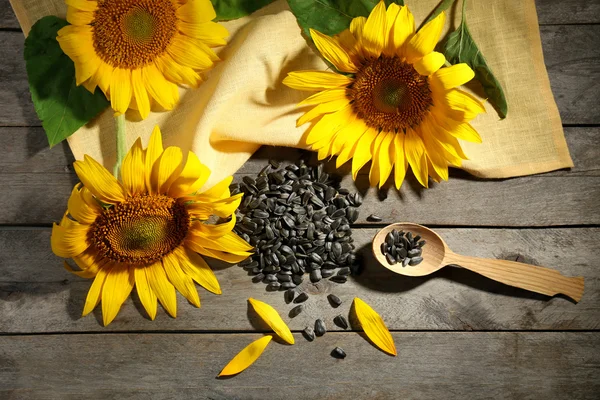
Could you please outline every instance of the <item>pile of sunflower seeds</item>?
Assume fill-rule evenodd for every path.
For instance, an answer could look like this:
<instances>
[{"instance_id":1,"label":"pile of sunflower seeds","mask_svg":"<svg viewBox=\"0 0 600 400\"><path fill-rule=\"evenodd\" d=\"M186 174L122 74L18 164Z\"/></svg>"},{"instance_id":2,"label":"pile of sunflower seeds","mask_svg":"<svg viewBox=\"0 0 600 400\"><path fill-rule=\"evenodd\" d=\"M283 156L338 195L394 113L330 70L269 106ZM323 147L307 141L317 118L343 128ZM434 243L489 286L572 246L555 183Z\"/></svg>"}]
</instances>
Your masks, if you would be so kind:
<instances>
[{"instance_id":1,"label":"pile of sunflower seeds","mask_svg":"<svg viewBox=\"0 0 600 400\"><path fill-rule=\"evenodd\" d=\"M410 232L399 231L394 229L387 234L383 243L381 243L381 253L385 256L388 263L392 265L399 263L404 267L408 265L413 266L420 264L423 260L422 253L422 247L426 244L426 240L421 240L421 236L417 235L415 236Z\"/></svg>"},{"instance_id":2,"label":"pile of sunflower seeds","mask_svg":"<svg viewBox=\"0 0 600 400\"><path fill-rule=\"evenodd\" d=\"M231 194L243 192L245 196L236 214L237 220L234 231L255 248L253 256L237 264L253 275L252 282L265 282L269 291L292 289L303 282L305 272L309 274L312 283L328 278L337 283L345 283L349 274L358 268L350 225L358 219L358 207L363 203L359 193L350 194L348 190L339 187L339 180L323 171L323 163L311 167L302 160L281 168L278 162L271 160L260 172L256 178L245 176L242 183L230 185Z\"/></svg>"}]
</instances>

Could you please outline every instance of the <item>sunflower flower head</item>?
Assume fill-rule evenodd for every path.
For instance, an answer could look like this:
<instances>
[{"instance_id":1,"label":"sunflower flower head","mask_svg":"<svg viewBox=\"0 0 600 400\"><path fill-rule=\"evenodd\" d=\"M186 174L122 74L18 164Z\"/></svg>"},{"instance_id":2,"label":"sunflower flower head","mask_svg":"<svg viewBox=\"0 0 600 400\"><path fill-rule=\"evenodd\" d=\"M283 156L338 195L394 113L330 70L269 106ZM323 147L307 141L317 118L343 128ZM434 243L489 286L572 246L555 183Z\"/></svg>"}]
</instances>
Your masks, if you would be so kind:
<instances>
[{"instance_id":1,"label":"sunflower flower head","mask_svg":"<svg viewBox=\"0 0 600 400\"><path fill-rule=\"evenodd\" d=\"M318 50L340 73L327 71L299 71L289 73L284 82L287 86L300 90L317 92L298 105L311 107L298 120L298 126L313 122L304 140L318 152L319 160L337 154L337 167L352 159L352 172L354 180L364 165L371 161L369 180L372 186L382 186L389 178L393 169L396 188L400 188L409 165L418 181L427 188L429 175L436 181L448 180L448 166L460 166L465 156L457 139L481 143L481 138L469 123L476 115L485 111L483 103L457 87L473 79L474 73L466 63L443 68L446 61L444 55L434 50L442 32L446 16L442 12L416 33L414 18L407 6L399 6L393 3L387 8L382 0L367 17L358 17L353 19L348 29L333 37L311 30L311 35Z\"/></svg>"},{"instance_id":2,"label":"sunflower flower head","mask_svg":"<svg viewBox=\"0 0 600 400\"><path fill-rule=\"evenodd\" d=\"M207 191L198 192L210 175L209 169L201 163L195 154L190 151L184 163L182 151L176 147L163 148L160 130L155 128L147 148L143 150L140 138L136 141L123 161L121 168L122 182L113 177L110 172L90 157L75 162L74 167L81 182L75 186L68 201L67 211L59 224L54 224L51 239L52 251L61 258L72 258L80 269L74 270L65 261L65 268L76 275L86 278L94 278L85 303L83 315L87 315L102 301L103 322L106 326L115 318L122 304L135 286L139 297L150 318L155 319L158 299L170 316L176 317L176 289L192 304L200 308L200 301L194 281L214 293L221 294L218 280L202 256L206 256L234 263L247 258L252 247L232 231L236 222L235 211L241 202L241 195L230 196L229 188L232 178L227 178Z\"/></svg>"},{"instance_id":3,"label":"sunflower flower head","mask_svg":"<svg viewBox=\"0 0 600 400\"><path fill-rule=\"evenodd\" d=\"M112 108L118 113L123 113L130 108L137 109L142 118L146 118L152 108L172 109L179 100L178 84L185 84L196 88L202 81L200 73L212 67L218 58L211 48L224 45L228 32L223 26L211 21L216 17L212 3L208 0L65 0L67 7L67 21L71 24L59 30L57 39L62 49L75 63L76 85L83 85L93 93L98 86L111 101Z\"/></svg>"}]
</instances>

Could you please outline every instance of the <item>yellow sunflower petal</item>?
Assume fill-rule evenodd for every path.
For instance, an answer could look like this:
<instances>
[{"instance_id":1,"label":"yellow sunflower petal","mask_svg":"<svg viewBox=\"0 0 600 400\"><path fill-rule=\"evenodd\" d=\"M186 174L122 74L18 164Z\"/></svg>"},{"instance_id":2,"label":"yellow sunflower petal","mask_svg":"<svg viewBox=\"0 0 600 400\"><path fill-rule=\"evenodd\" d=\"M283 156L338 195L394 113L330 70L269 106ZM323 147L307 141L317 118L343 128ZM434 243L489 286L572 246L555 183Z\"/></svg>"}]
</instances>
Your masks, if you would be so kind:
<instances>
[{"instance_id":1,"label":"yellow sunflower petal","mask_svg":"<svg viewBox=\"0 0 600 400\"><path fill-rule=\"evenodd\" d=\"M425 153L425 147L421 138L413 129L408 129L405 138L405 146L404 144L406 158L411 167L416 178L424 187L428 187L428 174Z\"/></svg>"},{"instance_id":2,"label":"yellow sunflower petal","mask_svg":"<svg viewBox=\"0 0 600 400\"><path fill-rule=\"evenodd\" d=\"M394 169L394 179L396 187L399 190L404 180L408 166L407 160L405 156L405 151L404 147L405 135L402 133L398 133L394 139L394 154L395 158Z\"/></svg>"},{"instance_id":3,"label":"yellow sunflower petal","mask_svg":"<svg viewBox=\"0 0 600 400\"><path fill-rule=\"evenodd\" d=\"M384 46L383 51L386 56L391 56L395 55L396 51L396 47L394 45L394 39L393 35L394 31L393 29L395 20L397 19L398 14L402 7L395 3L391 3L388 7L386 11L386 30L384 33Z\"/></svg>"},{"instance_id":4,"label":"yellow sunflower petal","mask_svg":"<svg viewBox=\"0 0 600 400\"><path fill-rule=\"evenodd\" d=\"M198 232L190 231L188 233L187 240L194 243L204 248L204 249L220 251L242 256L247 256L251 254L247 251L254 249L244 241L238 237L235 233L231 232L218 238L210 238L196 234Z\"/></svg>"},{"instance_id":5,"label":"yellow sunflower petal","mask_svg":"<svg viewBox=\"0 0 600 400\"><path fill-rule=\"evenodd\" d=\"M471 67L464 63L459 63L461 64L456 64L449 67L441 68L433 74L437 79L440 83L443 88L447 90L460 86L470 81L474 76L474 72Z\"/></svg>"},{"instance_id":6,"label":"yellow sunflower petal","mask_svg":"<svg viewBox=\"0 0 600 400\"><path fill-rule=\"evenodd\" d=\"M393 26L390 31L390 39L393 39L391 45L395 50L397 55L404 56L404 48L406 47L407 41L415 34L415 21L413 16L408 7L409 6L402 6L398 14Z\"/></svg>"},{"instance_id":7,"label":"yellow sunflower petal","mask_svg":"<svg viewBox=\"0 0 600 400\"><path fill-rule=\"evenodd\" d=\"M97 82L97 84L100 88L105 94L109 92L110 87L110 83L112 80L112 76L114 72L115 68L109 65L104 62L101 62L93 78L92 79Z\"/></svg>"},{"instance_id":8,"label":"yellow sunflower petal","mask_svg":"<svg viewBox=\"0 0 600 400\"><path fill-rule=\"evenodd\" d=\"M160 72L155 64L150 64L142 68L142 77L148 94L162 107L167 110L173 109L179 100L179 93L177 87L174 83L167 81L164 76Z\"/></svg>"},{"instance_id":9,"label":"yellow sunflower petal","mask_svg":"<svg viewBox=\"0 0 600 400\"><path fill-rule=\"evenodd\" d=\"M379 180L380 175L379 154L379 150L384 139L388 134L388 132L380 132L373 143L372 148L372 154L371 167L369 173L369 180L370 186L376 186Z\"/></svg>"},{"instance_id":10,"label":"yellow sunflower petal","mask_svg":"<svg viewBox=\"0 0 600 400\"><path fill-rule=\"evenodd\" d=\"M145 161L144 172L145 176L146 190L150 193L157 193L158 187L157 183L152 181L151 177L155 162L159 159L163 151L162 139L162 135L160 130L158 126L155 126L151 135L148 146L145 153Z\"/></svg>"},{"instance_id":11,"label":"yellow sunflower petal","mask_svg":"<svg viewBox=\"0 0 600 400\"><path fill-rule=\"evenodd\" d=\"M179 248L174 252L177 256L182 270L196 282L210 292L220 295L222 292L218 281L214 273L210 267L202 257L190 249L184 247L183 249Z\"/></svg>"},{"instance_id":12,"label":"yellow sunflower petal","mask_svg":"<svg viewBox=\"0 0 600 400\"><path fill-rule=\"evenodd\" d=\"M223 369L218 376L226 376L238 374L243 371L251 365L258 359L272 339L272 335L268 335L254 341L237 354Z\"/></svg>"},{"instance_id":13,"label":"yellow sunflower petal","mask_svg":"<svg viewBox=\"0 0 600 400\"><path fill-rule=\"evenodd\" d=\"M342 145L343 147L338 156L336 160L336 168L339 168L353 157L359 140L368 128L358 117L354 122L352 129L347 130L347 134L345 142Z\"/></svg>"},{"instance_id":14,"label":"yellow sunflower petal","mask_svg":"<svg viewBox=\"0 0 600 400\"><path fill-rule=\"evenodd\" d=\"M70 197L68 201L68 211L71 216L80 223L91 224L103 210L98 203L94 201L89 191L80 184L76 184L73 189Z\"/></svg>"},{"instance_id":15,"label":"yellow sunflower petal","mask_svg":"<svg viewBox=\"0 0 600 400\"><path fill-rule=\"evenodd\" d=\"M135 283L134 275L128 266L119 265L115 265L107 275L102 288L102 313L104 327L111 323L118 313L123 303L130 294Z\"/></svg>"},{"instance_id":16,"label":"yellow sunflower petal","mask_svg":"<svg viewBox=\"0 0 600 400\"><path fill-rule=\"evenodd\" d=\"M347 140L352 137L356 131L360 131L364 132L364 125L350 107L348 107L348 113L346 119L346 123L338 130L333 139L331 145L331 154L339 154Z\"/></svg>"},{"instance_id":17,"label":"yellow sunflower petal","mask_svg":"<svg viewBox=\"0 0 600 400\"><path fill-rule=\"evenodd\" d=\"M373 9L365 22L362 32L361 43L366 54L372 57L379 57L384 48L385 42L385 33L387 32L386 9L384 1L380 1Z\"/></svg>"},{"instance_id":18,"label":"yellow sunflower petal","mask_svg":"<svg viewBox=\"0 0 600 400\"><path fill-rule=\"evenodd\" d=\"M172 253L165 256L162 261L166 274L169 280L180 293L193 305L200 308L200 299L196 288L191 277L184 273L179 264L179 260L177 256Z\"/></svg>"},{"instance_id":19,"label":"yellow sunflower petal","mask_svg":"<svg viewBox=\"0 0 600 400\"><path fill-rule=\"evenodd\" d=\"M226 45L226 41L225 38L230 34L224 26L214 22L194 23L190 23L183 21L178 21L178 29L187 36L201 40L209 46L213 47Z\"/></svg>"},{"instance_id":20,"label":"yellow sunflower petal","mask_svg":"<svg viewBox=\"0 0 600 400\"><path fill-rule=\"evenodd\" d=\"M98 6L97 1L83 0L65 0L65 4L68 6L73 7L79 10L86 11L90 11L92 12L96 10Z\"/></svg>"},{"instance_id":21,"label":"yellow sunflower petal","mask_svg":"<svg viewBox=\"0 0 600 400\"><path fill-rule=\"evenodd\" d=\"M268 304L252 298L247 299L261 319L270 326L277 335L287 343L294 344L294 338L289 328L274 308Z\"/></svg>"},{"instance_id":22,"label":"yellow sunflower petal","mask_svg":"<svg viewBox=\"0 0 600 400\"><path fill-rule=\"evenodd\" d=\"M229 186L233 180L233 175L225 178L221 181L208 190L204 191L199 194L199 198L204 198L212 200L217 200L226 198L230 196Z\"/></svg>"},{"instance_id":23,"label":"yellow sunflower petal","mask_svg":"<svg viewBox=\"0 0 600 400\"><path fill-rule=\"evenodd\" d=\"M198 70L205 70L213 66L213 62L211 56L191 40L187 40L180 35L176 35L172 38L167 50L168 54L170 54L177 63Z\"/></svg>"},{"instance_id":24,"label":"yellow sunflower petal","mask_svg":"<svg viewBox=\"0 0 600 400\"><path fill-rule=\"evenodd\" d=\"M313 91L338 88L348 86L353 82L353 78L332 72L324 71L296 71L288 73L287 77L282 81L288 87L299 90Z\"/></svg>"},{"instance_id":25,"label":"yellow sunflower petal","mask_svg":"<svg viewBox=\"0 0 600 400\"><path fill-rule=\"evenodd\" d=\"M442 180L448 180L448 164L442 153L439 151L437 146L427 146L430 142L425 138L436 135L432 123L432 119L425 118L422 122L420 128L423 134L423 140L426 150L427 157L429 162L428 165L428 171L431 176L436 176L438 177L437 181Z\"/></svg>"},{"instance_id":26,"label":"yellow sunflower petal","mask_svg":"<svg viewBox=\"0 0 600 400\"><path fill-rule=\"evenodd\" d=\"M176 198L195 193L199 189L205 184L209 177L211 172L207 166L201 163L196 154L192 152L188 152L188 157L185 166L178 177L171 185L169 189L169 196Z\"/></svg>"},{"instance_id":27,"label":"yellow sunflower petal","mask_svg":"<svg viewBox=\"0 0 600 400\"><path fill-rule=\"evenodd\" d=\"M91 157L84 155L84 161L75 161L74 166L75 171L78 177L85 187L97 198L103 202L111 204L119 203L124 201L126 197L126 192L118 180L106 169Z\"/></svg>"},{"instance_id":28,"label":"yellow sunflower petal","mask_svg":"<svg viewBox=\"0 0 600 400\"><path fill-rule=\"evenodd\" d=\"M357 318L361 325L365 333L375 346L389 354L396 356L397 354L393 338L379 314L370 307L369 305L359 298L354 298L354 307Z\"/></svg>"},{"instance_id":29,"label":"yellow sunflower petal","mask_svg":"<svg viewBox=\"0 0 600 400\"><path fill-rule=\"evenodd\" d=\"M388 132L381 143L378 153L379 167L379 175L378 179L380 189L388 179L391 173L395 161L394 156L394 139L397 134L393 132Z\"/></svg>"},{"instance_id":30,"label":"yellow sunflower petal","mask_svg":"<svg viewBox=\"0 0 600 400\"><path fill-rule=\"evenodd\" d=\"M343 134L343 130L350 125L352 125L356 118L356 115L354 114L350 105L349 105L330 115L335 116L336 122L332 127L331 134L329 135L325 135L318 141L313 144L313 149L319 149L323 147L327 147L333 155L333 146L336 139L341 134Z\"/></svg>"},{"instance_id":31,"label":"yellow sunflower petal","mask_svg":"<svg viewBox=\"0 0 600 400\"><path fill-rule=\"evenodd\" d=\"M319 104L332 101L341 100L346 98L346 88L336 88L322 91L312 95L296 105L301 106Z\"/></svg>"},{"instance_id":32,"label":"yellow sunflower petal","mask_svg":"<svg viewBox=\"0 0 600 400\"><path fill-rule=\"evenodd\" d=\"M296 126L298 127L324 114L332 113L340 110L350 104L350 99L346 98L343 98L336 100L325 103L322 103L314 107L298 119Z\"/></svg>"},{"instance_id":33,"label":"yellow sunflower petal","mask_svg":"<svg viewBox=\"0 0 600 400\"><path fill-rule=\"evenodd\" d=\"M428 76L434 73L440 69L444 65L445 61L445 56L441 53L435 51L426 55L415 63L413 66L419 74L424 76Z\"/></svg>"},{"instance_id":34,"label":"yellow sunflower petal","mask_svg":"<svg viewBox=\"0 0 600 400\"><path fill-rule=\"evenodd\" d=\"M193 240L187 239L184 244L192 250L204 256L210 257L234 264L240 262L245 259L252 254L249 253L239 254L234 254L230 253L206 248L194 242Z\"/></svg>"},{"instance_id":35,"label":"yellow sunflower petal","mask_svg":"<svg viewBox=\"0 0 600 400\"><path fill-rule=\"evenodd\" d=\"M311 36L317 48L323 57L333 64L339 71L353 73L357 71L357 66L353 63L345 49L340 46L336 40L315 30L310 29Z\"/></svg>"},{"instance_id":36,"label":"yellow sunflower petal","mask_svg":"<svg viewBox=\"0 0 600 400\"><path fill-rule=\"evenodd\" d=\"M158 194L167 194L171 185L178 177L182 169L183 169L182 162L183 155L181 149L177 147L171 146L164 150L164 151L154 165L151 179L154 184L157 185Z\"/></svg>"},{"instance_id":37,"label":"yellow sunflower petal","mask_svg":"<svg viewBox=\"0 0 600 400\"><path fill-rule=\"evenodd\" d=\"M131 83L133 92L133 96L135 100L137 108L139 112L142 119L147 118L150 112L150 100L142 78L142 69L133 69L131 72Z\"/></svg>"},{"instance_id":38,"label":"yellow sunflower petal","mask_svg":"<svg viewBox=\"0 0 600 400\"><path fill-rule=\"evenodd\" d=\"M353 64L356 66L360 65L362 61L362 51L357 40L353 34L352 34L348 28L337 35L334 36L334 38L341 47L345 49Z\"/></svg>"},{"instance_id":39,"label":"yellow sunflower petal","mask_svg":"<svg viewBox=\"0 0 600 400\"><path fill-rule=\"evenodd\" d=\"M164 308L171 316L175 318L177 314L177 302L175 288L169 281L160 261L156 263L145 267L149 284L151 288Z\"/></svg>"},{"instance_id":40,"label":"yellow sunflower petal","mask_svg":"<svg viewBox=\"0 0 600 400\"><path fill-rule=\"evenodd\" d=\"M83 225L71 220L65 215L58 226L55 222L51 234L51 246L53 253L60 257L67 258L71 258L77 256L85 251L90 245L87 239L87 235L90 225Z\"/></svg>"},{"instance_id":41,"label":"yellow sunflower petal","mask_svg":"<svg viewBox=\"0 0 600 400\"><path fill-rule=\"evenodd\" d=\"M216 13L210 0L191 0L180 6L176 11L176 15L180 20L192 23L208 22L216 18Z\"/></svg>"},{"instance_id":42,"label":"yellow sunflower petal","mask_svg":"<svg viewBox=\"0 0 600 400\"><path fill-rule=\"evenodd\" d=\"M325 115L312 126L305 137L306 144L313 145L322 140L330 140L337 131L345 123L346 108L352 108L350 107L345 107L335 112L331 113Z\"/></svg>"},{"instance_id":43,"label":"yellow sunflower petal","mask_svg":"<svg viewBox=\"0 0 600 400\"><path fill-rule=\"evenodd\" d=\"M115 68L112 77L110 85L111 108L119 113L125 113L129 107L133 95L131 77L131 70L119 68Z\"/></svg>"},{"instance_id":44,"label":"yellow sunflower petal","mask_svg":"<svg viewBox=\"0 0 600 400\"><path fill-rule=\"evenodd\" d=\"M376 138L378 133L374 128L369 127L361 137L358 142L354 155L352 159L352 175L354 180L356 180L359 171L372 157L372 145Z\"/></svg>"},{"instance_id":45,"label":"yellow sunflower petal","mask_svg":"<svg viewBox=\"0 0 600 400\"><path fill-rule=\"evenodd\" d=\"M142 194L146 191L144 178L145 168L144 152L142 146L140 137L138 138L129 151L123 160L121 173L122 177L123 185L130 195Z\"/></svg>"},{"instance_id":46,"label":"yellow sunflower petal","mask_svg":"<svg viewBox=\"0 0 600 400\"><path fill-rule=\"evenodd\" d=\"M73 25L87 25L91 24L94 19L94 13L89 11L84 11L74 7L67 7L67 14L66 18L69 23Z\"/></svg>"},{"instance_id":47,"label":"yellow sunflower petal","mask_svg":"<svg viewBox=\"0 0 600 400\"><path fill-rule=\"evenodd\" d=\"M156 295L151 288L147 277L146 268L142 267L135 267L134 270L135 283L138 296L150 319L153 320L155 319L157 311L157 299Z\"/></svg>"},{"instance_id":48,"label":"yellow sunflower petal","mask_svg":"<svg viewBox=\"0 0 600 400\"><path fill-rule=\"evenodd\" d=\"M406 55L409 62L413 63L433 51L439 39L443 29L445 21L445 13L441 12L437 17L430 21L417 32L408 42L406 50Z\"/></svg>"},{"instance_id":49,"label":"yellow sunflower petal","mask_svg":"<svg viewBox=\"0 0 600 400\"><path fill-rule=\"evenodd\" d=\"M163 53L155 62L155 63L160 72L164 75L166 79L176 83L183 83L195 88L198 87L202 80L201 76L191 68L178 63L167 53Z\"/></svg>"},{"instance_id":50,"label":"yellow sunflower petal","mask_svg":"<svg viewBox=\"0 0 600 400\"><path fill-rule=\"evenodd\" d=\"M445 93L445 101L452 110L462 113L460 120L469 121L475 118L478 114L486 112L485 107L478 99L471 95L458 89L451 89Z\"/></svg>"},{"instance_id":51,"label":"yellow sunflower petal","mask_svg":"<svg viewBox=\"0 0 600 400\"><path fill-rule=\"evenodd\" d=\"M85 302L84 308L82 313L82 317L86 316L97 306L100 301L101 297L102 289L107 275L107 271L110 271L110 269L103 269L105 268L99 270L88 292Z\"/></svg>"},{"instance_id":52,"label":"yellow sunflower petal","mask_svg":"<svg viewBox=\"0 0 600 400\"><path fill-rule=\"evenodd\" d=\"M482 143L482 139L477 131L468 123L458 123L456 124L451 124L445 127L447 131L455 137L467 141L477 143Z\"/></svg>"}]
</instances>

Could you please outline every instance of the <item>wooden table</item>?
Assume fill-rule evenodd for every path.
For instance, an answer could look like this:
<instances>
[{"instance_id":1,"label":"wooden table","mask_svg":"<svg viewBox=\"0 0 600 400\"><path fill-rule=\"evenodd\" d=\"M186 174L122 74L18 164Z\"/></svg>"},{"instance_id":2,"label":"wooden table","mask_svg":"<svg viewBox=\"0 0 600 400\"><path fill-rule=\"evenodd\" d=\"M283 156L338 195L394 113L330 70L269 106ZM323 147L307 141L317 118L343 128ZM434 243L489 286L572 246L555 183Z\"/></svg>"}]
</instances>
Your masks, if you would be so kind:
<instances>
[{"instance_id":1,"label":"wooden table","mask_svg":"<svg viewBox=\"0 0 600 400\"><path fill-rule=\"evenodd\" d=\"M344 285L328 283L304 287L311 295L306 311L289 322L298 343L292 347L273 343L253 367L233 379L218 380L214 377L235 353L261 335L249 319L246 299L251 296L268 301L285 314L289 309L280 293L267 293L235 266L216 270L224 294L217 297L200 289L204 307L195 310L180 295L177 320L160 310L155 321L147 320L138 300L127 300L113 324L103 329L99 310L82 319L80 315L90 282L67 273L49 248L51 223L60 219L76 177L72 168L73 157L65 143L50 150L30 100L23 58L23 36L6 0L0 0L0 139L0 367L0 399L71 398L160 399L204 399L463 398L564 399L600 398L600 106L600 2L596 0L539 0L537 4L546 63L576 168L539 175L496 181L481 181L455 170L450 181L422 191L409 180L400 193L368 191L353 237L366 258L365 272ZM454 251L476 256L504 258L553 267L569 275L584 275L586 287L582 301L577 305L561 297L549 298L505 286L457 268L447 268L428 278L411 279L388 274L368 257L370 240L382 224L405 219L436 227ZM353 296L361 297L381 313L393 333L399 356L393 359L373 347L359 333L335 331L330 321L331 332L309 344L298 332L318 317L331 321L337 313L347 313ZM273 153L290 160L298 156L296 150L261 150L237 175L257 171ZM337 312L328 305L325 294L335 291L345 302ZM339 361L328 355L335 346L343 346L349 357ZM364 218L374 212L385 218L381 224L369 224ZM354 187L346 177L344 185Z\"/></svg>"}]
</instances>

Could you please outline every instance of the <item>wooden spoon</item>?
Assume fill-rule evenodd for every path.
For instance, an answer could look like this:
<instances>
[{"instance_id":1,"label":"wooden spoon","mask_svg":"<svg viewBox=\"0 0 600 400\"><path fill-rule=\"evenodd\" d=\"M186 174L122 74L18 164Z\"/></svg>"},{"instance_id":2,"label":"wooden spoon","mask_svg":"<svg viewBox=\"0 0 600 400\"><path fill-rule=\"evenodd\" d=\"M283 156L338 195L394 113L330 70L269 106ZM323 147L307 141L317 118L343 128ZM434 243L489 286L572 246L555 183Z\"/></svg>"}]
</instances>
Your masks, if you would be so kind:
<instances>
[{"instance_id":1,"label":"wooden spoon","mask_svg":"<svg viewBox=\"0 0 600 400\"><path fill-rule=\"evenodd\" d=\"M430 274L449 264L455 264L494 280L508 285L551 296L561 293L571 298L577 302L581 299L584 288L584 277L568 277L561 275L558 271L528 264L498 259L486 259L460 255L452 252L440 236L430 229L420 225L411 223L395 223L380 230L373 239L372 248L375 258L386 268L396 273L408 276L422 276ZM419 235L427 242L422 253L423 260L419 265L403 267L401 263L390 265L381 251L381 245L385 240L386 235L394 229L412 233L414 236Z\"/></svg>"}]
</instances>

